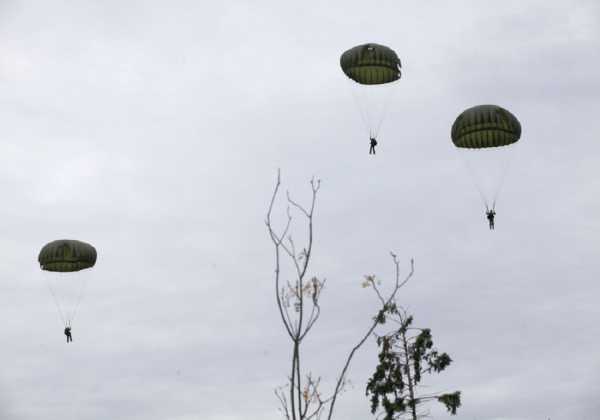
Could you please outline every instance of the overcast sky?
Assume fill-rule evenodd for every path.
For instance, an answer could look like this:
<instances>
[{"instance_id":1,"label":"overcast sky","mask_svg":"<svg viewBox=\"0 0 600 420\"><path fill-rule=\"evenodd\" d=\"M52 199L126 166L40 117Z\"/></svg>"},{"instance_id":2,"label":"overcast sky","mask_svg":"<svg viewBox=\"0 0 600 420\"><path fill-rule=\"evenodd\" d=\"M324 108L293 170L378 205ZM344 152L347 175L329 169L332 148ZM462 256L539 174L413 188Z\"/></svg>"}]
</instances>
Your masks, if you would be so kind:
<instances>
[{"instance_id":1,"label":"overcast sky","mask_svg":"<svg viewBox=\"0 0 600 420\"><path fill-rule=\"evenodd\" d=\"M378 307L374 293L360 287L364 274L376 274L390 290L394 268L388 251L397 252L404 274L415 257L416 273L397 299L415 315L415 325L431 328L436 346L455 360L444 373L426 379L432 391L462 390L463 405L455 418L477 420L598 420L600 409L600 259L599 101L600 97L600 3L596 0L562 1L274 1L0 1L0 248L2 343L0 350L0 418L14 420L256 420L281 419L273 389L286 383L292 350L277 310L273 288L274 253L263 221L279 167L284 185L298 201L309 203L311 176L323 180L315 211L315 244L311 274L328 280L321 299L322 317L304 343L303 368L323 377L323 393L330 393L347 354L368 327ZM463 109L488 102L508 108L520 119L524 132L497 206L496 231L489 232L478 193L450 139L450 125ZM368 41L391 46L402 60L403 74L379 137L377 156L368 156L368 140L348 82L338 65L341 52ZM98 248L98 261L73 328L74 343L66 344L59 317L36 260L42 245L59 238L83 239ZM337 401L337 420L372 419L363 389L377 362L375 343L371 341L354 357L349 376L354 386ZM304 236L302 220L297 214L293 233L299 242ZM452 418L433 404L430 412L439 420ZM276 206L279 221L285 213L284 201Z\"/></svg>"}]
</instances>

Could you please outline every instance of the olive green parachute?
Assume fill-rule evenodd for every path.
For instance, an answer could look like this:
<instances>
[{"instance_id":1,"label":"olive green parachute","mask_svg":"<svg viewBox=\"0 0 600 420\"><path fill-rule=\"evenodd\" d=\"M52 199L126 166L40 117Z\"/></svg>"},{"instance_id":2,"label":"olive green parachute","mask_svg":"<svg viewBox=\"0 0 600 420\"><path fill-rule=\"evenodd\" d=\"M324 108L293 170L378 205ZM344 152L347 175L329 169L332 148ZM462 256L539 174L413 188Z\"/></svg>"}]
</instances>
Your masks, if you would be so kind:
<instances>
[{"instance_id":1,"label":"olive green parachute","mask_svg":"<svg viewBox=\"0 0 600 420\"><path fill-rule=\"evenodd\" d=\"M480 105L468 109L464 111L458 116L453 125L451 131L451 137L455 146L461 148L478 149L505 146L512 144L518 141L521 135L521 125L515 116L507 110L497 105Z\"/></svg>"},{"instance_id":2,"label":"olive green parachute","mask_svg":"<svg viewBox=\"0 0 600 420\"><path fill-rule=\"evenodd\" d=\"M39 253L38 258L42 275L48 287L64 325L70 327L76 315L84 294L87 280L92 277L94 270L87 270L95 265L97 257L96 249L90 244L81 241L64 239L50 242L43 247Z\"/></svg>"},{"instance_id":3,"label":"olive green parachute","mask_svg":"<svg viewBox=\"0 0 600 420\"><path fill-rule=\"evenodd\" d=\"M64 239L54 241L47 244L41 249L38 258L39 263L42 270L56 272L74 272L93 267L95 264L97 257L96 249L91 245L81 241Z\"/></svg>"},{"instance_id":4,"label":"olive green parachute","mask_svg":"<svg viewBox=\"0 0 600 420\"><path fill-rule=\"evenodd\" d=\"M396 53L388 47L373 43L366 44L357 46L346 51L341 55L340 64L343 71L349 78L360 84L367 85L375 85L389 83L400 79L401 75L400 69L402 64Z\"/></svg>"},{"instance_id":5,"label":"olive green parachute","mask_svg":"<svg viewBox=\"0 0 600 420\"><path fill-rule=\"evenodd\" d=\"M496 203L508 171L510 161L514 155L517 143L522 134L521 125L517 118L507 110L497 105L480 105L464 110L456 119L451 128L451 139L470 174L484 204L487 211L495 209Z\"/></svg>"}]
</instances>

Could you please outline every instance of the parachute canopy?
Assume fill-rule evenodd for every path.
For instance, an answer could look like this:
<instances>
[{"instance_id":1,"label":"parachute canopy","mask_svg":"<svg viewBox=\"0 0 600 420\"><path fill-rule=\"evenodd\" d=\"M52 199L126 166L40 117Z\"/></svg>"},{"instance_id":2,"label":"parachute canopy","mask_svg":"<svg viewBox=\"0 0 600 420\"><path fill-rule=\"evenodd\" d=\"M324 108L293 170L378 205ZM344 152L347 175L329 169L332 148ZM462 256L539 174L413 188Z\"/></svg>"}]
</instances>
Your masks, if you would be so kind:
<instances>
[{"instance_id":1,"label":"parachute canopy","mask_svg":"<svg viewBox=\"0 0 600 420\"><path fill-rule=\"evenodd\" d=\"M91 245L81 241L64 239L50 242L43 247L40 252L38 258L39 263L42 270L56 272L74 272L93 267L95 264L97 257L96 249Z\"/></svg>"},{"instance_id":2,"label":"parachute canopy","mask_svg":"<svg viewBox=\"0 0 600 420\"><path fill-rule=\"evenodd\" d=\"M341 55L340 64L343 71L349 78L360 84L367 85L375 85L389 83L400 79L401 75L400 69L402 64L396 53L388 47L373 43L366 44L357 46L346 51Z\"/></svg>"},{"instance_id":3,"label":"parachute canopy","mask_svg":"<svg viewBox=\"0 0 600 420\"><path fill-rule=\"evenodd\" d=\"M507 110L497 105L480 105L468 109L462 112L457 118L452 126L451 137L455 147L475 149L505 146L509 145L518 141L521 135L521 125L515 116Z\"/></svg>"}]
</instances>

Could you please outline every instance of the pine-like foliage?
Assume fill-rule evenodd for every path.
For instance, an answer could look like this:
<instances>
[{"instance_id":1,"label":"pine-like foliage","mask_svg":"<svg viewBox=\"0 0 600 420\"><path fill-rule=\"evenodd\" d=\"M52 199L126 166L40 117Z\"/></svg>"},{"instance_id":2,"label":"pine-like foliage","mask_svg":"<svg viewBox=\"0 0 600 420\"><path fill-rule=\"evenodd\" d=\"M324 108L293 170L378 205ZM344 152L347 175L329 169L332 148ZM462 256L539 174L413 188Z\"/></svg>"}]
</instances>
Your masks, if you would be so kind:
<instances>
[{"instance_id":1,"label":"pine-like foliage","mask_svg":"<svg viewBox=\"0 0 600 420\"><path fill-rule=\"evenodd\" d=\"M417 409L421 405L435 399L444 405L452 415L456 414L457 408L461 406L460 391L442 394L421 396L417 394L418 388L424 374L439 373L449 366L452 360L447 353L440 353L433 346L433 341L430 329L411 328L413 317L398 309L395 303L390 303L377 315L376 320L383 325L389 317L400 325L395 331L377 338L377 343L380 349L378 357L379 362L374 373L368 382L366 389L366 396L370 395L371 411L374 415L382 407L384 416L382 420L394 420L405 418L416 420L421 416Z\"/></svg>"}]
</instances>

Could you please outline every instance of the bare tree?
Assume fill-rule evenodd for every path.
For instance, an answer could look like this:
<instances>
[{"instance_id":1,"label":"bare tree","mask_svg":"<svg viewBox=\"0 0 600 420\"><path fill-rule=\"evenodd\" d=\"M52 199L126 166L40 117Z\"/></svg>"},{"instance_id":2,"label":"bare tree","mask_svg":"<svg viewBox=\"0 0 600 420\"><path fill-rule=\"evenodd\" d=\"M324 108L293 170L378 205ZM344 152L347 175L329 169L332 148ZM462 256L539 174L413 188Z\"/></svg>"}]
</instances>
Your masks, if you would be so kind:
<instances>
[{"instance_id":1,"label":"bare tree","mask_svg":"<svg viewBox=\"0 0 600 420\"><path fill-rule=\"evenodd\" d=\"M380 322L380 318L389 305L393 302L398 291L414 274L414 263L412 259L410 271L401 282L400 275L399 260L395 254L391 253L395 269L395 284L391 293L385 299L377 287L374 276L367 276L366 284L373 287L382 305L381 309L371 325L349 353L338 377L334 391L328 396L323 396L319 388L321 377L313 377L311 373L307 374L303 383L301 365L301 342L318 320L321 310L318 300L327 280L313 276L308 279L307 275L313 247L313 218L316 200L320 187L320 180L311 179L312 200L309 207L305 207L293 200L288 192L286 193L287 203L287 219L280 233L276 232L272 222L273 209L281 186L281 176L278 170L277 180L269 206L265 222L275 251L275 287L277 306L286 331L292 342L292 361L287 385L276 389L275 393L281 404L280 410L287 420L319 420L326 413L327 420L331 420L337 398L344 390L347 383L347 374L352 358L373 332ZM293 208L305 218L307 224L308 238L306 246L299 252L290 233ZM282 257L287 258L291 261L295 278L293 282L288 281L282 286L281 275ZM310 304L310 311L304 309ZM295 312L290 313L292 305Z\"/></svg>"}]
</instances>

